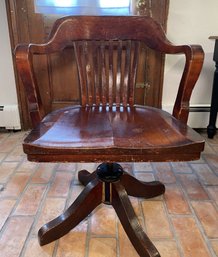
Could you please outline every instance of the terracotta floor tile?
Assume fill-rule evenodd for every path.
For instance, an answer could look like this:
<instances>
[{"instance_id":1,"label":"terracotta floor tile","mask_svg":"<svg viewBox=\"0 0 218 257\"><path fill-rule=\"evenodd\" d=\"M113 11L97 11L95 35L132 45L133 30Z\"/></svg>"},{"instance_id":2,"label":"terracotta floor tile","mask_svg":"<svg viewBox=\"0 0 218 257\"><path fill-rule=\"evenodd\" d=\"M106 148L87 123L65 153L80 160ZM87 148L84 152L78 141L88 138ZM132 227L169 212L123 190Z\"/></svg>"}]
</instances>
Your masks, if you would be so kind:
<instances>
[{"instance_id":1,"label":"terracotta floor tile","mask_svg":"<svg viewBox=\"0 0 218 257\"><path fill-rule=\"evenodd\" d=\"M25 172L30 173L34 172L36 168L38 165L37 163L31 162L27 160L24 160L19 166L16 171L19 172Z\"/></svg>"},{"instance_id":2,"label":"terracotta floor tile","mask_svg":"<svg viewBox=\"0 0 218 257\"><path fill-rule=\"evenodd\" d=\"M217 143L213 145L211 145L211 146L214 151L214 154L218 154L218 148Z\"/></svg>"},{"instance_id":3,"label":"terracotta floor tile","mask_svg":"<svg viewBox=\"0 0 218 257\"><path fill-rule=\"evenodd\" d=\"M199 182L198 178L193 174L179 174L178 176L182 184L183 188L185 188L188 195L190 199L195 200L206 200L209 198L207 194L202 186Z\"/></svg>"},{"instance_id":4,"label":"terracotta floor tile","mask_svg":"<svg viewBox=\"0 0 218 257\"><path fill-rule=\"evenodd\" d=\"M16 215L35 215L37 211L39 206L42 199L43 193L44 193L46 188L45 185L29 185L27 189L21 199L13 214Z\"/></svg>"},{"instance_id":5,"label":"terracotta floor tile","mask_svg":"<svg viewBox=\"0 0 218 257\"><path fill-rule=\"evenodd\" d=\"M50 180L53 174L54 164L47 164L41 163L35 172L31 180L32 183L48 183Z\"/></svg>"},{"instance_id":6,"label":"terracotta floor tile","mask_svg":"<svg viewBox=\"0 0 218 257\"><path fill-rule=\"evenodd\" d=\"M11 153L7 156L5 160L8 161L18 161L18 162L22 160L23 159L25 155L23 151L23 149L21 145L19 145L15 147Z\"/></svg>"},{"instance_id":7,"label":"terracotta floor tile","mask_svg":"<svg viewBox=\"0 0 218 257\"><path fill-rule=\"evenodd\" d=\"M199 229L198 229L197 225L192 217L173 217L172 220L175 230L183 252L184 257L210 257L210 255Z\"/></svg>"},{"instance_id":8,"label":"terracotta floor tile","mask_svg":"<svg viewBox=\"0 0 218 257\"><path fill-rule=\"evenodd\" d=\"M8 155L6 153L0 153L0 162Z\"/></svg>"},{"instance_id":9,"label":"terracotta floor tile","mask_svg":"<svg viewBox=\"0 0 218 257\"><path fill-rule=\"evenodd\" d=\"M7 257L96 257L100 256L133 257L139 256L126 235L112 207L104 205L98 208L93 217L91 215L59 240L42 247L39 246L36 234L42 225L63 213L66 204L70 205L84 188L77 179L77 171L83 169L93 172L99 164L91 163L39 163L29 162L22 152L22 147L21 143L25 133L19 132L15 133L0 134L0 230L0 257ZM138 179L145 181L151 181L155 178L165 183L167 189L165 197L161 196L154 199L145 200L140 198L129 197L140 223L147 233L160 252L162 257L215 257L218 253L217 221L216 216L218 204L218 186L216 182L218 170L218 135L217 139L208 141L204 152L200 160L181 163L122 163L123 168L129 172L133 171ZM191 213L189 207L189 203L193 204ZM9 244L2 245L7 240ZM102 207L105 211L99 211ZM207 136L205 132L205 140Z\"/></svg>"},{"instance_id":10,"label":"terracotta floor tile","mask_svg":"<svg viewBox=\"0 0 218 257\"><path fill-rule=\"evenodd\" d=\"M150 182L155 180L154 175L152 173L148 173L136 172L134 176L136 178L139 180L143 181L144 182Z\"/></svg>"},{"instance_id":11,"label":"terracotta floor tile","mask_svg":"<svg viewBox=\"0 0 218 257\"><path fill-rule=\"evenodd\" d=\"M84 186L80 185L73 185L73 187L70 198L68 205L68 206L74 202L75 200L83 190L84 188Z\"/></svg>"},{"instance_id":12,"label":"terracotta floor tile","mask_svg":"<svg viewBox=\"0 0 218 257\"><path fill-rule=\"evenodd\" d=\"M175 183L176 181L176 179L171 167L169 163L156 163L152 164L154 165L156 171L156 175L158 180L165 184L170 183Z\"/></svg>"},{"instance_id":13,"label":"terracotta floor tile","mask_svg":"<svg viewBox=\"0 0 218 257\"><path fill-rule=\"evenodd\" d=\"M145 225L147 229L148 236L152 238L172 238L172 233L170 229L169 220L168 222L167 216L164 209L163 202L161 201L143 201L142 203L142 207L145 221Z\"/></svg>"},{"instance_id":14,"label":"terracotta floor tile","mask_svg":"<svg viewBox=\"0 0 218 257\"><path fill-rule=\"evenodd\" d=\"M207 189L212 200L214 200L218 206L218 186L213 186L211 187L207 187Z\"/></svg>"},{"instance_id":15,"label":"terracotta floor tile","mask_svg":"<svg viewBox=\"0 0 218 257\"><path fill-rule=\"evenodd\" d=\"M173 241L154 241L154 244L159 252L161 256L162 257L180 257L180 256L176 243Z\"/></svg>"},{"instance_id":16,"label":"terracotta floor tile","mask_svg":"<svg viewBox=\"0 0 218 257\"><path fill-rule=\"evenodd\" d=\"M10 136L10 134L5 132L6 133L2 132L0 134L0 142L1 142L6 139L6 138Z\"/></svg>"},{"instance_id":17,"label":"terracotta floor tile","mask_svg":"<svg viewBox=\"0 0 218 257\"><path fill-rule=\"evenodd\" d=\"M218 161L217 154L204 154L204 157L208 164L209 162L210 166L214 169L212 170L218 170Z\"/></svg>"},{"instance_id":18,"label":"terracotta floor tile","mask_svg":"<svg viewBox=\"0 0 218 257\"><path fill-rule=\"evenodd\" d=\"M208 143L208 142L205 143L204 154L215 154L214 148L209 144ZM208 139L207 139L208 141L210 140Z\"/></svg>"},{"instance_id":19,"label":"terracotta floor tile","mask_svg":"<svg viewBox=\"0 0 218 257\"><path fill-rule=\"evenodd\" d=\"M213 240L215 241L211 241L211 244L214 251L217 257L218 255L218 240Z\"/></svg>"},{"instance_id":20,"label":"terracotta floor tile","mask_svg":"<svg viewBox=\"0 0 218 257\"><path fill-rule=\"evenodd\" d=\"M67 234L61 238L60 239L58 245L58 247L56 257L72 257L70 256L77 257L84 257L86 252L86 243L87 221L80 223L76 228L72 230Z\"/></svg>"},{"instance_id":21,"label":"terracotta floor tile","mask_svg":"<svg viewBox=\"0 0 218 257\"><path fill-rule=\"evenodd\" d=\"M62 198L47 198L43 207L40 215L36 224L35 225L34 234L38 233L38 231L41 227L43 225L55 218L61 214L62 214L65 206L66 199Z\"/></svg>"},{"instance_id":22,"label":"terracotta floor tile","mask_svg":"<svg viewBox=\"0 0 218 257\"><path fill-rule=\"evenodd\" d=\"M68 172L57 172L55 175L55 177L48 194L49 197L65 197L68 195L70 184L73 176L74 175Z\"/></svg>"},{"instance_id":23,"label":"terracotta floor tile","mask_svg":"<svg viewBox=\"0 0 218 257\"><path fill-rule=\"evenodd\" d=\"M137 197L133 197L129 196L130 201L136 214L138 218L141 216L143 216L143 214L142 214L139 201Z\"/></svg>"},{"instance_id":24,"label":"terracotta floor tile","mask_svg":"<svg viewBox=\"0 0 218 257\"><path fill-rule=\"evenodd\" d=\"M180 187L174 184L175 185L168 185L166 186L166 190L164 196L164 197L166 201L167 207L170 214L188 214L191 212L187 201L184 196L183 192L181 191Z\"/></svg>"},{"instance_id":25,"label":"terracotta floor tile","mask_svg":"<svg viewBox=\"0 0 218 257\"><path fill-rule=\"evenodd\" d=\"M16 173L10 180L5 187L4 190L0 192L0 197L17 197L21 194L25 187L29 178L29 174L25 173Z\"/></svg>"},{"instance_id":26,"label":"terracotta floor tile","mask_svg":"<svg viewBox=\"0 0 218 257\"><path fill-rule=\"evenodd\" d=\"M112 206L108 206L104 204L103 204L98 207L95 210L92 214L91 217L91 233L95 235L107 235L114 236L115 238L116 230L116 215L114 210Z\"/></svg>"},{"instance_id":27,"label":"terracotta floor tile","mask_svg":"<svg viewBox=\"0 0 218 257\"><path fill-rule=\"evenodd\" d=\"M35 238L31 238L27 243L24 252L24 257L52 257L53 252L54 250L55 242L53 242L44 246L40 246L37 237L33 237Z\"/></svg>"},{"instance_id":28,"label":"terracotta floor tile","mask_svg":"<svg viewBox=\"0 0 218 257\"><path fill-rule=\"evenodd\" d=\"M17 140L13 140L15 139L13 138L9 136L10 137L8 137L1 142L0 147L0 152L6 153L12 151L16 145L17 144Z\"/></svg>"},{"instance_id":29,"label":"terracotta floor tile","mask_svg":"<svg viewBox=\"0 0 218 257\"><path fill-rule=\"evenodd\" d=\"M125 162L127 163L122 163L122 166L123 170L127 172L132 175L134 171L134 167L133 163L131 163Z\"/></svg>"},{"instance_id":30,"label":"terracotta floor tile","mask_svg":"<svg viewBox=\"0 0 218 257\"><path fill-rule=\"evenodd\" d=\"M114 238L91 238L89 245L89 257L115 257L117 256L116 251L116 239Z\"/></svg>"},{"instance_id":31,"label":"terracotta floor tile","mask_svg":"<svg viewBox=\"0 0 218 257\"><path fill-rule=\"evenodd\" d=\"M134 163L133 168L134 166L134 172L149 172L153 171L153 169L151 163L141 162L139 163Z\"/></svg>"},{"instance_id":32,"label":"terracotta floor tile","mask_svg":"<svg viewBox=\"0 0 218 257\"><path fill-rule=\"evenodd\" d=\"M6 183L9 179L12 174L15 170L18 165L18 163L16 162L4 162L0 164L0 183Z\"/></svg>"},{"instance_id":33,"label":"terracotta floor tile","mask_svg":"<svg viewBox=\"0 0 218 257\"><path fill-rule=\"evenodd\" d=\"M175 173L192 173L192 170L187 162L172 162L171 164Z\"/></svg>"},{"instance_id":34,"label":"terracotta floor tile","mask_svg":"<svg viewBox=\"0 0 218 257\"><path fill-rule=\"evenodd\" d=\"M12 210L14 206L16 201L15 200L7 199L0 199L0 230L1 230L4 224Z\"/></svg>"},{"instance_id":35,"label":"terracotta floor tile","mask_svg":"<svg viewBox=\"0 0 218 257\"><path fill-rule=\"evenodd\" d=\"M78 163L77 166L77 172L84 169L85 170L90 171L88 172L92 172L95 171L97 167L99 164L95 163Z\"/></svg>"},{"instance_id":36,"label":"terracotta floor tile","mask_svg":"<svg viewBox=\"0 0 218 257\"><path fill-rule=\"evenodd\" d=\"M207 164L192 164L193 169L194 169L196 174L197 174L201 181L204 185L218 185L218 176L214 174L212 170L211 170Z\"/></svg>"},{"instance_id":37,"label":"terracotta floor tile","mask_svg":"<svg viewBox=\"0 0 218 257\"><path fill-rule=\"evenodd\" d=\"M126 234L120 222L118 224L119 243L119 245L120 257L137 257L139 256Z\"/></svg>"},{"instance_id":38,"label":"terracotta floor tile","mask_svg":"<svg viewBox=\"0 0 218 257\"><path fill-rule=\"evenodd\" d=\"M29 217L12 217L8 222L7 226L3 234L0 239L0 245L1 253L0 253L2 257L18 257L21 251L31 226L33 222L33 218Z\"/></svg>"},{"instance_id":39,"label":"terracotta floor tile","mask_svg":"<svg viewBox=\"0 0 218 257\"><path fill-rule=\"evenodd\" d=\"M56 169L58 171L68 171L74 173L76 172L77 168L77 164L75 163L60 163Z\"/></svg>"},{"instance_id":40,"label":"terracotta floor tile","mask_svg":"<svg viewBox=\"0 0 218 257\"><path fill-rule=\"evenodd\" d=\"M21 132L17 132L13 133L14 132L8 133L10 134L10 138L17 142L23 143L22 142L22 141L27 134L28 136L29 132L27 131L19 131Z\"/></svg>"},{"instance_id":41,"label":"terracotta floor tile","mask_svg":"<svg viewBox=\"0 0 218 257\"><path fill-rule=\"evenodd\" d=\"M210 203L212 202L205 202L201 201L203 202L192 202L192 206L193 206L196 213L205 231L207 236L210 238L218 238L218 213L214 206Z\"/></svg>"}]
</instances>

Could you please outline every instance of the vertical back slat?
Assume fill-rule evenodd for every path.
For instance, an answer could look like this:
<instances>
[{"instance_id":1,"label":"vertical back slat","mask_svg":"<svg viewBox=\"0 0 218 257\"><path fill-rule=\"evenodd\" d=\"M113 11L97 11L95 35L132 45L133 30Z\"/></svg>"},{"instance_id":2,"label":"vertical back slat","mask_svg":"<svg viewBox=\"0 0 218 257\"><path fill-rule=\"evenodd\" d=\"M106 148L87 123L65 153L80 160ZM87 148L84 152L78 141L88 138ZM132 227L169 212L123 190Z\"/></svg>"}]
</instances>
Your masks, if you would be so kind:
<instances>
[{"instance_id":1,"label":"vertical back slat","mask_svg":"<svg viewBox=\"0 0 218 257\"><path fill-rule=\"evenodd\" d=\"M129 75L129 105L132 106L134 105L134 91L136 80L137 66L138 62L139 50L139 46L140 46L139 42L133 40L131 50L132 54L131 59L132 59L131 64Z\"/></svg>"},{"instance_id":2,"label":"vertical back slat","mask_svg":"<svg viewBox=\"0 0 218 257\"><path fill-rule=\"evenodd\" d=\"M122 41L118 41L117 50L117 66L116 83L116 106L119 107L120 105L120 98L121 82L121 65L122 61L121 63L122 53Z\"/></svg>"},{"instance_id":3,"label":"vertical back slat","mask_svg":"<svg viewBox=\"0 0 218 257\"><path fill-rule=\"evenodd\" d=\"M131 57L130 59L131 51L131 42L129 39L126 45L125 58L124 79L123 80L123 87L122 98L123 104L126 108L128 101L128 94L129 92L128 87L129 73L131 70L130 71L131 63Z\"/></svg>"},{"instance_id":4,"label":"vertical back slat","mask_svg":"<svg viewBox=\"0 0 218 257\"><path fill-rule=\"evenodd\" d=\"M83 46L82 42L78 41L79 42L74 42L74 48L76 59L77 64L78 68L78 72L80 85L81 103L82 106L85 106L87 103L87 88L86 79L86 75L85 71L83 67L84 67L84 61Z\"/></svg>"},{"instance_id":5,"label":"vertical back slat","mask_svg":"<svg viewBox=\"0 0 218 257\"><path fill-rule=\"evenodd\" d=\"M94 89L93 80L93 64L92 59L93 54L92 53L92 47L91 42L85 42L83 43L84 59L84 65L86 77L87 86L88 104L91 105L93 104L93 90L94 92L93 87Z\"/></svg>"},{"instance_id":6,"label":"vertical back slat","mask_svg":"<svg viewBox=\"0 0 218 257\"><path fill-rule=\"evenodd\" d=\"M109 44L109 90L108 88L109 96L109 105L112 106L113 104L113 99L114 101L113 94L113 87L114 81L113 77L114 79L113 70L113 41L110 41Z\"/></svg>"},{"instance_id":7,"label":"vertical back slat","mask_svg":"<svg viewBox=\"0 0 218 257\"><path fill-rule=\"evenodd\" d=\"M99 106L101 102L100 91L100 80L101 72L99 62L100 47L99 42L95 41L94 43L93 41L93 61L94 79L94 84L95 88L94 89L95 99L95 103L98 107Z\"/></svg>"},{"instance_id":8,"label":"vertical back slat","mask_svg":"<svg viewBox=\"0 0 218 257\"><path fill-rule=\"evenodd\" d=\"M115 103L118 108L122 104L123 106L134 105L134 90L136 78L139 50L139 42L129 41L111 41L104 42L106 41L78 42L74 43L75 54L77 62L79 74L81 97L81 103L83 106L88 105L107 105L111 106Z\"/></svg>"},{"instance_id":9,"label":"vertical back slat","mask_svg":"<svg viewBox=\"0 0 218 257\"><path fill-rule=\"evenodd\" d=\"M101 72L102 70L102 76L101 85L102 91L101 89L102 103L104 105L106 105L107 101L106 95L107 91L106 82L106 68L105 51L105 42L101 42L101 46L100 50L101 48L100 59L100 66L102 67Z\"/></svg>"}]
</instances>

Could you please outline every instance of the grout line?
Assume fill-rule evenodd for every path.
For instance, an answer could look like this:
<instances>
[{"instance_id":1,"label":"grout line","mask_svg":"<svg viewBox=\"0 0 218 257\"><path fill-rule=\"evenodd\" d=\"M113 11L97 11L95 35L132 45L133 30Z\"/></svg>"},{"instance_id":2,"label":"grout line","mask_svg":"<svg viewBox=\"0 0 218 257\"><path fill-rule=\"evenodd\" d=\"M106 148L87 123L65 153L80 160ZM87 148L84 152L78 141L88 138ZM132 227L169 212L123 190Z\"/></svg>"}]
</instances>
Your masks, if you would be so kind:
<instances>
[{"instance_id":1,"label":"grout line","mask_svg":"<svg viewBox=\"0 0 218 257\"><path fill-rule=\"evenodd\" d=\"M199 202L203 201L207 201L208 203L208 199L200 200L202 199L194 200L190 199L187 192L186 191L183 187L180 181L178 180L181 190L182 191L187 202L191 212L191 216L194 220L197 227L202 237L203 241L203 242L205 245L205 247L208 252L208 254L212 254L211 256L213 257L217 257L213 255L213 251L211 248L209 240L206 235L202 226L195 212L193 207L192 206L191 202L194 201ZM181 214L180 217L182 217ZM200 183L199 179L198 180Z\"/></svg>"},{"instance_id":2,"label":"grout line","mask_svg":"<svg viewBox=\"0 0 218 257\"><path fill-rule=\"evenodd\" d=\"M46 183L42 184L45 185L45 189L42 196L41 200L36 213L34 216L33 223L29 231L29 233L24 243L22 255L19 257L23 257L21 256L24 255L25 252L23 251L26 249L27 245L31 238L37 237L37 234L33 233L36 228L37 227L35 227L38 221L45 203L49 191L54 178L54 173L55 175L54 169L55 165L52 170L53 174L50 179L51 179L51 182ZM32 175L33 176L37 170L34 171Z\"/></svg>"},{"instance_id":3,"label":"grout line","mask_svg":"<svg viewBox=\"0 0 218 257\"><path fill-rule=\"evenodd\" d=\"M116 252L117 256L115 257L120 257L120 247L119 232L119 219L115 211L116 216L115 214L115 229L116 243Z\"/></svg>"},{"instance_id":4,"label":"grout line","mask_svg":"<svg viewBox=\"0 0 218 257\"><path fill-rule=\"evenodd\" d=\"M183 253L179 238L178 238L172 222L172 218L192 217L202 237L207 250L211 257L216 257L211 242L215 241L216 242L218 238L208 238L200 221L192 206L192 202L211 202L217 210L217 204L209 192L208 187L216 187L216 185L204 185L195 171L192 166L193 162L186 162L191 169L192 172L176 172L171 163L169 162L170 167L171 167L176 179L175 183L167 183L166 186L174 184L178 186L182 193L190 209L190 214L170 214L166 204L166 201L164 197L155 200L161 201L163 204L166 217L170 225L170 229L173 235L173 238L159 238L153 239L154 242L159 241L171 241L175 242L178 251L181 257L185 257ZM31 239L35 237L35 232L33 235L33 232L38 221L43 208L47 199L58 198L54 196L48 196L48 193L54 181L57 172L62 172L62 170L57 170L57 163L52 169L52 175L47 183L31 183L31 180L38 167L37 165L32 171L22 192L16 197L4 197L0 199L11 199L15 200L14 205L4 224L0 233L0 237L2 236L10 219L15 216L18 217L25 217L23 215L13 215L23 196L30 185L42 185L46 187L44 191L36 213L35 215L26 215L26 217L33 217L33 221L20 253L20 257L23 257ZM192 174L196 176L197 180L205 191L209 197L209 199L200 199L192 200L183 186L178 176L180 173L185 175ZM120 257L120 246L118 226L118 219L116 214L116 232L115 236L111 235L95 235L91 233L91 222L92 214L90 214L87 219L87 228L85 246L85 257L89 257L89 252L90 240L93 238L116 238L116 247L117 257ZM17 163L6 184L7 184L16 173L20 173L29 174L26 172L18 171L18 168L25 162L25 156L18 161L6 161L7 158L20 143L20 140L18 140L11 151L7 153L4 158L0 161L0 165L3 163ZM66 197L58 197L66 200L64 211L69 204L73 189L80 184L74 184L76 177L76 172L67 171L63 171L65 172L73 174L68 193ZM141 214L144 227L146 227L145 220L141 203L141 201L138 197L139 210ZM214 174L217 175L214 171L214 167L208 163L204 156L201 157L203 161L198 164L207 164ZM59 240L56 240L52 256L55 257L59 246ZM152 173L156 179L156 170L152 163L152 171L145 171L144 173ZM6 140L11 136L9 135L3 139ZM143 173L143 171L140 171L136 173ZM153 201L155 199L145 199ZM218 155L215 152L214 155Z\"/></svg>"},{"instance_id":5,"label":"grout line","mask_svg":"<svg viewBox=\"0 0 218 257\"><path fill-rule=\"evenodd\" d=\"M88 257L89 255L89 249L91 237L91 219L92 213L88 215L87 220L87 231L86 236L85 249L85 253L84 257Z\"/></svg>"}]
</instances>

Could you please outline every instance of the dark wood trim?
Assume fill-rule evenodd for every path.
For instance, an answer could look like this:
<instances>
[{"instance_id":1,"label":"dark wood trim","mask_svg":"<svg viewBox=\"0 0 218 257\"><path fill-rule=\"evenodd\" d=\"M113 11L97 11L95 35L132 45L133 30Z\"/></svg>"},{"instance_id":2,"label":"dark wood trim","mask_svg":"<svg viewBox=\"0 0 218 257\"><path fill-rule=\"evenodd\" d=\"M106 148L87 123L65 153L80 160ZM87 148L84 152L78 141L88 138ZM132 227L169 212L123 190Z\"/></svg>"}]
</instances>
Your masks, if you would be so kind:
<instances>
[{"instance_id":1,"label":"dark wood trim","mask_svg":"<svg viewBox=\"0 0 218 257\"><path fill-rule=\"evenodd\" d=\"M16 1L12 0L5 0L6 8L8 23L9 31L9 35L10 39L13 63L13 68L14 70L16 87L18 102L19 113L20 115L21 129L25 130L29 128L29 121L30 123L29 116L27 106L26 98L24 92L22 83L18 75L15 62L14 50L19 41L19 29L17 25L17 19L16 21L17 14L16 5Z\"/></svg>"}]
</instances>

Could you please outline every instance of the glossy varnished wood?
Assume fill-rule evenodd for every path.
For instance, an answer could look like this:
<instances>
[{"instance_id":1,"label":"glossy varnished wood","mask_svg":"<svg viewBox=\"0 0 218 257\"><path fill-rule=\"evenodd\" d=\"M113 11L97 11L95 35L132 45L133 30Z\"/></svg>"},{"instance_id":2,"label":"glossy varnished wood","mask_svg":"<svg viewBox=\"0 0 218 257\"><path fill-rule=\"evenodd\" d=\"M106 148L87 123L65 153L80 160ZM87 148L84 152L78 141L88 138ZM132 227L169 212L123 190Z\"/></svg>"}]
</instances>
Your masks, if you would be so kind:
<instances>
[{"instance_id":1,"label":"glossy varnished wood","mask_svg":"<svg viewBox=\"0 0 218 257\"><path fill-rule=\"evenodd\" d=\"M122 185L119 181L112 184L112 205L114 208L118 216L125 231L129 238L139 255L139 256L148 257L160 257L159 253L148 237L143 230L137 218L126 191Z\"/></svg>"},{"instance_id":2,"label":"glossy varnished wood","mask_svg":"<svg viewBox=\"0 0 218 257\"><path fill-rule=\"evenodd\" d=\"M148 198L158 196L164 193L165 189L164 185L161 183L156 181L147 183L141 182L137 180L124 171L124 174L114 179L110 182L110 172L116 172L116 167L122 168L121 166L115 163L104 163L98 166L97 170L90 174L87 170L81 170L78 176L81 183L86 187L71 206L62 214L53 220L44 225L38 232L39 240L40 245L45 245L59 238L67 233L81 221L97 206L102 203L111 204L114 208L129 238L139 255L145 257L158 257L160 256L157 250L146 234L143 230L138 220L128 196L128 195ZM106 175L109 175L106 183L99 178L99 167L108 165L114 168ZM108 192L105 191L106 185L110 188ZM104 178L105 174L100 177Z\"/></svg>"},{"instance_id":3,"label":"glossy varnished wood","mask_svg":"<svg viewBox=\"0 0 218 257\"><path fill-rule=\"evenodd\" d=\"M139 17L135 16L129 17L113 17L107 16L103 17L84 16L61 18L55 23L48 42L44 44L39 44L21 45L16 48L16 57L17 67L25 86L27 92L33 96L29 100L29 107L30 115L33 115L32 121L35 126L38 121L38 117L42 117L44 112L43 107L40 103L40 99L39 92L32 68L32 55L35 54L39 55L44 54L49 54L60 51L67 47L73 47L74 43L81 40L86 41L118 41L116 40L124 41L129 40L135 42L141 41L150 48L162 53L175 54L184 54L186 58L186 62L174 108L173 115L186 123L188 117L189 103L190 98L193 88L201 70L203 59L203 51L201 47L196 45L184 45L176 46L171 44L167 39L162 27L152 19L148 17ZM86 94L91 92L89 87L85 89L84 81L91 81L87 80L86 76L90 77L91 63L85 64L78 60L78 65L80 77L81 97L81 105L90 104ZM104 53L99 60L99 66L103 69L101 81L103 80L101 94L102 98L100 103L105 104L106 98L105 93L106 74L108 74L108 80L112 82L113 78L107 67L108 72L104 71L106 68ZM116 86L117 98L115 103L119 103L119 95L117 91L120 88ZM121 74L118 72L115 79L118 83ZM129 73L129 77L134 76L135 68ZM81 54L85 57L87 50L83 49ZM82 70L84 71L83 65L85 65L86 74L82 74ZM118 57L121 50L118 43ZM103 42L101 47L104 47ZM118 71L120 66L118 64Z\"/></svg>"},{"instance_id":4,"label":"glossy varnished wood","mask_svg":"<svg viewBox=\"0 0 218 257\"><path fill-rule=\"evenodd\" d=\"M164 194L165 190L165 186L160 182L159 181L145 182L139 180L132 176L126 172L125 172L121 178L121 183L124 187L128 195L136 197L142 197L146 199L151 198Z\"/></svg>"},{"instance_id":5,"label":"glossy varnished wood","mask_svg":"<svg viewBox=\"0 0 218 257\"><path fill-rule=\"evenodd\" d=\"M43 161L78 161L81 159L88 162L112 161L164 161L167 159L173 161L197 159L204 146L204 142L200 136L185 124L176 119L168 113L152 107L129 107L125 108L109 107L78 107L74 106L56 111L47 116L28 136L24 142L24 151L28 156L28 160Z\"/></svg>"},{"instance_id":6,"label":"glossy varnished wood","mask_svg":"<svg viewBox=\"0 0 218 257\"><path fill-rule=\"evenodd\" d=\"M165 193L165 186L160 182L159 181L145 182L137 180L137 179L126 172L125 171L120 180L122 185L123 185L128 195L136 197L142 197L147 199L150 198L158 196ZM95 171L91 173L86 170L80 170L78 174L79 181L85 186L91 181L95 179L97 176L96 171Z\"/></svg>"},{"instance_id":7,"label":"glossy varnished wood","mask_svg":"<svg viewBox=\"0 0 218 257\"><path fill-rule=\"evenodd\" d=\"M56 240L61 237L67 233L77 225L91 213L102 201L102 182L96 179L91 181L68 209L62 214L53 220L42 226L38 233L39 241L40 245L44 245Z\"/></svg>"},{"instance_id":8,"label":"glossy varnished wood","mask_svg":"<svg viewBox=\"0 0 218 257\"><path fill-rule=\"evenodd\" d=\"M65 234L83 219L100 203L112 204L126 232L139 255L147 257L159 257L159 253L143 231L139 223L127 195L148 198L164 194L165 188L161 182L155 181L147 183L139 181L125 172L117 162L156 161L186 161L198 159L204 147L204 142L200 136L186 124L188 117L190 96L201 70L204 55L201 47L197 45L182 45L176 46L169 42L160 24L148 17L98 17L90 16L78 17L65 17L57 20L51 32L47 43L41 44L18 45L16 49L16 57L17 67L24 85L27 98L30 115L34 128L25 139L23 145L24 150L29 160L41 162L104 162L91 174L85 170L80 171L78 176L81 183L86 187L74 203L61 215L41 228L39 232L39 240L41 245L48 243L59 238ZM172 115L160 109L146 106L136 106L135 101L135 88L139 54L139 47L142 43L158 53L175 54L184 54L186 61ZM48 55L61 52L68 48L74 48L80 84L80 105L61 108L46 115L36 76L33 70L33 55Z\"/></svg>"}]
</instances>

